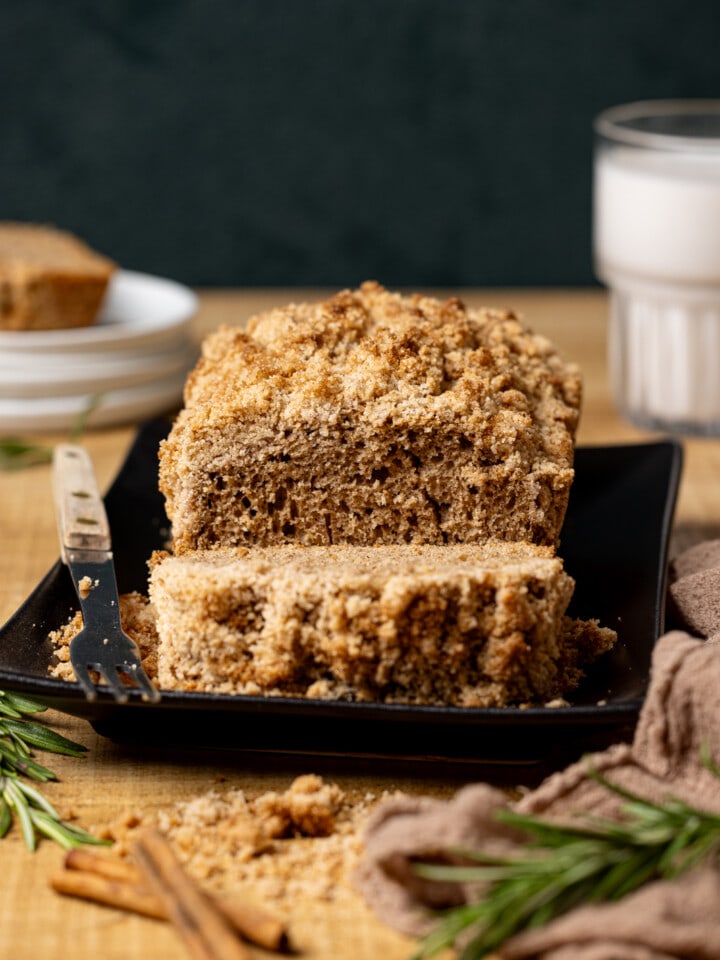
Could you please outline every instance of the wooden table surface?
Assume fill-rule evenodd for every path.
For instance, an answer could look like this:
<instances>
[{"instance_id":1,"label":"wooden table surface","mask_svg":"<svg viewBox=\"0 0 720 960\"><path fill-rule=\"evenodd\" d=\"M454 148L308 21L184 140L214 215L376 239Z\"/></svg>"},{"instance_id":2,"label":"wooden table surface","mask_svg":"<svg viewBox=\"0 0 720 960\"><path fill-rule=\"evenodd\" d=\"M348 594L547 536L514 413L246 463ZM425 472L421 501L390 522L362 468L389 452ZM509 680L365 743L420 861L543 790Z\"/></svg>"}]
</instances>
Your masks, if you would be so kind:
<instances>
[{"instance_id":1,"label":"wooden table surface","mask_svg":"<svg viewBox=\"0 0 720 960\"><path fill-rule=\"evenodd\" d=\"M83 826L98 827L113 821L127 809L150 813L206 791L224 777L224 786L242 788L250 798L269 789L285 789L298 773L318 772L353 794L398 789L447 796L475 773L431 766L364 765L239 754L217 754L122 747L100 738L84 721L53 713L45 716L60 730L90 748L84 760L49 759L61 780L44 788L46 794L66 816L71 812ZM0 957L21 960L152 958L160 960L186 956L184 949L167 925L59 897L48 890L48 875L61 863L61 851L48 841L30 855L15 830L0 843ZM579 443L631 442L652 437L623 422L612 409L606 369L606 295L598 290L475 290L462 293L468 303L512 308L522 313L531 328L550 337L566 358L580 363L586 387ZM0 474L0 623L17 608L57 557L58 551L48 466ZM323 903L299 905L291 914L292 932L305 957L332 960L383 957L387 960L404 960L413 944L385 928L358 901L338 907ZM685 462L676 516L674 547L678 549L707 536L720 536L720 441L693 439L685 442ZM198 339L221 323L240 325L257 310L293 299L312 299L322 291L256 290L228 291L200 291L200 309L194 326ZM102 490L107 487L121 464L136 428L132 424L88 431L83 440L94 459ZM66 439L58 433L35 438L50 443ZM503 770L505 783L515 773Z\"/></svg>"}]
</instances>

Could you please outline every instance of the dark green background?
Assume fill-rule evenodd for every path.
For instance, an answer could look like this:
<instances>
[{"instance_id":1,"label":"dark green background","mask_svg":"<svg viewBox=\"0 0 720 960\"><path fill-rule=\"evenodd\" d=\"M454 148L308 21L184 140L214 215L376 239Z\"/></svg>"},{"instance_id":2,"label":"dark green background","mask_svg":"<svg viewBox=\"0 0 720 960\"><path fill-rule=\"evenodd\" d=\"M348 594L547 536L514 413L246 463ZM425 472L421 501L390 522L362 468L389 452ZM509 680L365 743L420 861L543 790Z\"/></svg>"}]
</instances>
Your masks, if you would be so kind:
<instances>
[{"instance_id":1,"label":"dark green background","mask_svg":"<svg viewBox=\"0 0 720 960\"><path fill-rule=\"evenodd\" d=\"M708 97L720 94L719 9L715 1L658 0L654 3L520 0L307 0L179 0L74 0L4 0L1 9L0 217L51 222L75 231L126 266L201 285L352 284L371 276L389 285L579 285L593 282L590 242L591 210L592 118L600 109L625 100L661 97Z\"/></svg>"}]
</instances>

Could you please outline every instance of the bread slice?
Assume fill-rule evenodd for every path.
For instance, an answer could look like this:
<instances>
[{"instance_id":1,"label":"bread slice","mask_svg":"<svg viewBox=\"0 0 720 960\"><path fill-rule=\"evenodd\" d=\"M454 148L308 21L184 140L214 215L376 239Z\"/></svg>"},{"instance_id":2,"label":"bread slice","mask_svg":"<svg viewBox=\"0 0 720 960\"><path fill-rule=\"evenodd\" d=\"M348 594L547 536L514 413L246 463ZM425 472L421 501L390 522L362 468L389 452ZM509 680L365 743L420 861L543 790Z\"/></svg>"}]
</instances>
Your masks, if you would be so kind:
<instances>
[{"instance_id":1,"label":"bread slice","mask_svg":"<svg viewBox=\"0 0 720 960\"><path fill-rule=\"evenodd\" d=\"M531 334L511 312L467 309L460 301L394 294L371 282L357 290L342 292L326 302L288 306L254 318L246 331L224 327L206 340L201 361L188 378L184 407L160 453L160 483L172 527L174 552L228 546L302 543L306 545L479 542L490 538L556 545L565 513L573 474L574 435L580 404L580 379L576 368L563 363L547 339Z\"/></svg>"},{"instance_id":2,"label":"bread slice","mask_svg":"<svg viewBox=\"0 0 720 960\"><path fill-rule=\"evenodd\" d=\"M551 700L577 685L583 665L613 644L616 635L593 624L578 625L564 617L574 585L550 547L493 542L482 545L282 547L204 551L177 556L158 554L151 565L150 597L157 619L158 643L157 656L158 682L163 689L482 707Z\"/></svg>"},{"instance_id":3,"label":"bread slice","mask_svg":"<svg viewBox=\"0 0 720 960\"><path fill-rule=\"evenodd\" d=\"M88 326L95 321L110 278L115 268L113 261L97 253L71 234L49 227L34 224L3 222L0 226L0 330L44 330Z\"/></svg>"}]
</instances>

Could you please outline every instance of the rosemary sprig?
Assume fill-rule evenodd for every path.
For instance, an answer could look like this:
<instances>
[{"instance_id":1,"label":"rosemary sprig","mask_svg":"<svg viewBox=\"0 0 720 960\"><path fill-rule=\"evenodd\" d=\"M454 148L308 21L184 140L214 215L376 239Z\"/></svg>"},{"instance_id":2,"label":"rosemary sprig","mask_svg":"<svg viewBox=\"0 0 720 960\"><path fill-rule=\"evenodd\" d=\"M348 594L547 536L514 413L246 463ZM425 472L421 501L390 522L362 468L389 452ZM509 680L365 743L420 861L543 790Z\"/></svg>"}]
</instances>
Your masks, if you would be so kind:
<instances>
[{"instance_id":1,"label":"rosemary sprig","mask_svg":"<svg viewBox=\"0 0 720 960\"><path fill-rule=\"evenodd\" d=\"M53 446L31 442L17 437L0 437L0 471L8 472L50 463L53 455ZM70 432L70 442L77 442L86 429L88 417L103 403L104 394L97 393L90 396L85 407L78 412Z\"/></svg>"},{"instance_id":2,"label":"rosemary sprig","mask_svg":"<svg viewBox=\"0 0 720 960\"><path fill-rule=\"evenodd\" d=\"M95 393L90 396L85 407L78 413L70 434L70 442L77 443L85 431L88 419L92 413L102 405L104 398L104 393Z\"/></svg>"},{"instance_id":3,"label":"rosemary sprig","mask_svg":"<svg viewBox=\"0 0 720 960\"><path fill-rule=\"evenodd\" d=\"M21 695L0 691L0 839L7 834L16 819L29 851L35 850L39 837L48 837L67 849L84 844L97 844L104 843L80 828L63 821L55 809L36 787L26 782L23 778L43 782L57 779L54 773L33 759L33 748L74 757L81 757L85 751L84 747L27 718L46 709L43 705Z\"/></svg>"},{"instance_id":4,"label":"rosemary sprig","mask_svg":"<svg viewBox=\"0 0 720 960\"><path fill-rule=\"evenodd\" d=\"M498 948L513 935L525 929L539 927L584 902L618 900L653 879L671 879L708 858L717 856L720 846L720 818L673 798L657 805L610 782L598 772L593 772L594 779L626 800L623 809L627 819L621 821L587 818L585 826L567 826L506 810L498 812L497 819L528 834L527 855L508 858L489 857L477 852L463 850L453 851L471 862L466 866L417 864L417 874L433 880L486 883L485 893L479 901L445 911L437 927L423 941L414 959L429 958L462 940L461 960L479 960ZM703 764L720 780L720 769L708 758L703 756Z\"/></svg>"},{"instance_id":5,"label":"rosemary sprig","mask_svg":"<svg viewBox=\"0 0 720 960\"><path fill-rule=\"evenodd\" d=\"M7 471L24 469L28 467L49 463L52 458L52 448L45 445L33 443L12 437L0 438L0 470Z\"/></svg>"}]
</instances>

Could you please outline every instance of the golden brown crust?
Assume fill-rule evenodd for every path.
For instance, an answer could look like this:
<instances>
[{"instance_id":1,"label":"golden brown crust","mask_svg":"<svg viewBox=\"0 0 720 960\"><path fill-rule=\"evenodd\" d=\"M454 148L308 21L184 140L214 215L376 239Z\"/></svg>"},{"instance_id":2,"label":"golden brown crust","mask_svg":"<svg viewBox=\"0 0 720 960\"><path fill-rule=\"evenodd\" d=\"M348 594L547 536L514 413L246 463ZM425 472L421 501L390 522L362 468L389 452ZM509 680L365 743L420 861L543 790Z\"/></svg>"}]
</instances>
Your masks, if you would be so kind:
<instances>
[{"instance_id":1,"label":"golden brown crust","mask_svg":"<svg viewBox=\"0 0 720 960\"><path fill-rule=\"evenodd\" d=\"M33 224L0 222L0 330L33 330L70 328L90 325L95 321L110 278L115 269L115 263L94 251L72 234L49 227Z\"/></svg>"},{"instance_id":2,"label":"golden brown crust","mask_svg":"<svg viewBox=\"0 0 720 960\"><path fill-rule=\"evenodd\" d=\"M390 293L374 282L317 304L293 304L253 318L245 331L222 327L204 343L202 358L186 383L185 405L160 453L160 480L173 530L175 552L220 545L269 544L293 541L307 544L483 541L489 537L557 544L573 476L573 444L580 406L580 379L576 369L563 363L547 340L531 333L508 311L468 310L456 297L444 303L430 297Z\"/></svg>"}]
</instances>

